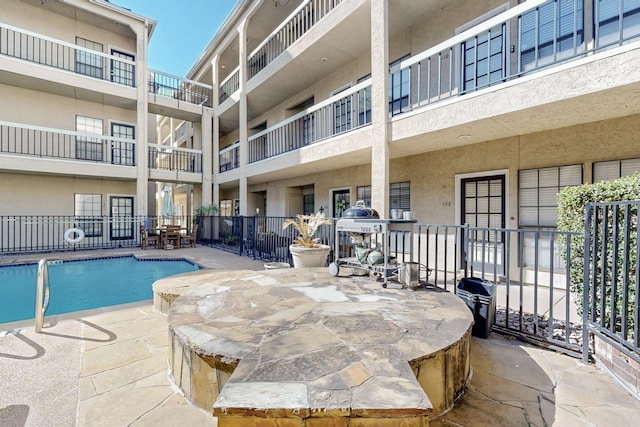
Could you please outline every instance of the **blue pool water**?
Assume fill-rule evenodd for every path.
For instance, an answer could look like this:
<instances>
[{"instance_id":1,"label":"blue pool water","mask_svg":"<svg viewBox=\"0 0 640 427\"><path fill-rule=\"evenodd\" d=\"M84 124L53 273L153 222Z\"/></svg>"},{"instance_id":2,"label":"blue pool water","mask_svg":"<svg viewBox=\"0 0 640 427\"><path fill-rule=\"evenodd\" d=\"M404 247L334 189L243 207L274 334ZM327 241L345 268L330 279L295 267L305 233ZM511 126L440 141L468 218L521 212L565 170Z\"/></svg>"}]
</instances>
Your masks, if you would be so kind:
<instances>
[{"instance_id":1,"label":"blue pool water","mask_svg":"<svg viewBox=\"0 0 640 427\"><path fill-rule=\"evenodd\" d=\"M48 263L50 291L50 302L46 315L57 314L146 300L153 298L152 285L154 281L171 275L197 270L201 267L185 260L138 259L130 256ZM0 323L34 318L37 269L37 264L0 266Z\"/></svg>"}]
</instances>

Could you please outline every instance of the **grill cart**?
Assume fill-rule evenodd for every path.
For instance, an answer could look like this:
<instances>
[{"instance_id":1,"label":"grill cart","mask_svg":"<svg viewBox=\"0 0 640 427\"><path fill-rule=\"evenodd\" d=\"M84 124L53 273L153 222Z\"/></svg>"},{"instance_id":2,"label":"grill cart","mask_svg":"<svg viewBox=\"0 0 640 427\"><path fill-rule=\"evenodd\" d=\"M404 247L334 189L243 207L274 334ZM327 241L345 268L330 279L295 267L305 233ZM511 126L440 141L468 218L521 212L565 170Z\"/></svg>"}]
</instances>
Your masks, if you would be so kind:
<instances>
[{"instance_id":1,"label":"grill cart","mask_svg":"<svg viewBox=\"0 0 640 427\"><path fill-rule=\"evenodd\" d=\"M408 244L409 252L408 258L411 260L413 244L412 226L417 220L346 217L341 217L336 224L335 248L336 260L329 265L329 271L332 276L337 276L341 269L348 268L354 271L363 271L367 272L383 282L382 286L386 288L389 277L405 285L414 286L413 281L404 280L403 270L408 264L399 263L396 257L390 257L390 233L397 232L396 236L401 235L402 239L396 239L395 256L401 255L404 259L406 243ZM340 250L345 247L340 242L345 242L345 238L351 240L353 245L353 251ZM352 254L346 252L351 252L356 255L341 257L341 255ZM400 250L397 243L401 240L402 244ZM417 278L414 285L417 286ZM407 234L409 238L405 241Z\"/></svg>"}]
</instances>

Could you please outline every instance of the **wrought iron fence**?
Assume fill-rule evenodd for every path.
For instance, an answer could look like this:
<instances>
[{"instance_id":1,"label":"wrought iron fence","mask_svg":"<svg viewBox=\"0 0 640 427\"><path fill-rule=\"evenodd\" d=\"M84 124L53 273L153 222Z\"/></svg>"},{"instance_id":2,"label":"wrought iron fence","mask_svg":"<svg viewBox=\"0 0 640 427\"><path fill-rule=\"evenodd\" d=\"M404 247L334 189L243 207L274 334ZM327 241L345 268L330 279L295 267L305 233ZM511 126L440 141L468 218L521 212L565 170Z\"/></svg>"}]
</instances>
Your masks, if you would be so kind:
<instances>
[{"instance_id":1,"label":"wrought iron fence","mask_svg":"<svg viewBox=\"0 0 640 427\"><path fill-rule=\"evenodd\" d=\"M177 171L196 173L202 173L202 151L198 150L175 147L153 144L148 144L148 149L149 161L148 165L149 169Z\"/></svg>"},{"instance_id":2,"label":"wrought iron fence","mask_svg":"<svg viewBox=\"0 0 640 427\"><path fill-rule=\"evenodd\" d=\"M608 203L588 203L586 211L583 276L574 279L582 279L582 306L584 323L589 325L589 330L627 356L640 362L640 299L637 294L640 283L640 239L638 239L638 214L640 210L640 201Z\"/></svg>"}]
</instances>

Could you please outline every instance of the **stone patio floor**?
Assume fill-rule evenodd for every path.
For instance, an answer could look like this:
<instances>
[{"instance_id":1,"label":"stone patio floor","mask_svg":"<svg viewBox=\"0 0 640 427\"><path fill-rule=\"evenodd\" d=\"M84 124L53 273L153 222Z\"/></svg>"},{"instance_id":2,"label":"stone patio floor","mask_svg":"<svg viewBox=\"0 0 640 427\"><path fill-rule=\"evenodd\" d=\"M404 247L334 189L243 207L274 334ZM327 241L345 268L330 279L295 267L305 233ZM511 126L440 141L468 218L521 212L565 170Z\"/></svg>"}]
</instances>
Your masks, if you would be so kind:
<instances>
[{"instance_id":1,"label":"stone patio floor","mask_svg":"<svg viewBox=\"0 0 640 427\"><path fill-rule=\"evenodd\" d=\"M153 310L151 300L112 308L48 318L43 334L34 333L32 324L19 326L10 333L0 333L0 426L170 426L185 425L216 426L216 421L209 414L188 403L167 378L167 341L166 318ZM489 339L472 338L471 359L474 374L468 391L452 411L431 422L430 426L636 426L640 417L640 402L599 368L561 354L535 347L492 333ZM236 269L262 270L263 263L212 249L199 247L174 251L104 251L108 256L123 253L152 256L184 256L215 270ZM89 253L55 254L55 258L66 257L97 256L96 250ZM27 258L2 256L0 262L5 263L25 260Z\"/></svg>"}]
</instances>

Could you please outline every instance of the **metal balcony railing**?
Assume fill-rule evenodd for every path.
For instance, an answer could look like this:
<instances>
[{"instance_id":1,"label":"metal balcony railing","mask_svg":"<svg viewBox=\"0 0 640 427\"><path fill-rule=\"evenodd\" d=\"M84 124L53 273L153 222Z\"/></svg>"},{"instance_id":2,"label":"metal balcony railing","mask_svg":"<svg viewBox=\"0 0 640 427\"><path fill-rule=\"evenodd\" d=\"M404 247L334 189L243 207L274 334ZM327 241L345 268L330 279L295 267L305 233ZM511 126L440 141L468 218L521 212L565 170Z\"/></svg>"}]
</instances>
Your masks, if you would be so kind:
<instances>
[{"instance_id":1,"label":"metal balcony railing","mask_svg":"<svg viewBox=\"0 0 640 427\"><path fill-rule=\"evenodd\" d=\"M132 87L136 87L135 72L135 61L89 49L22 29L14 27L4 23L0 23L0 54L41 65L72 72L86 76Z\"/></svg>"},{"instance_id":2,"label":"metal balcony railing","mask_svg":"<svg viewBox=\"0 0 640 427\"><path fill-rule=\"evenodd\" d=\"M249 152L249 163L256 162L307 146L322 140L346 133L367 125L371 124L371 81L369 79L351 88L332 97L307 110L303 111L276 125L248 138Z\"/></svg>"},{"instance_id":3,"label":"metal balcony railing","mask_svg":"<svg viewBox=\"0 0 640 427\"><path fill-rule=\"evenodd\" d=\"M26 125L0 121L0 154L7 154L43 158L52 158L73 160L87 162L107 163L128 166L136 166L135 156L136 142L132 139L81 133L77 132Z\"/></svg>"},{"instance_id":4,"label":"metal balcony railing","mask_svg":"<svg viewBox=\"0 0 640 427\"><path fill-rule=\"evenodd\" d=\"M149 169L176 171L195 173L202 173L202 151L191 149L165 146L156 144L148 144L149 160Z\"/></svg>"},{"instance_id":5,"label":"metal balcony railing","mask_svg":"<svg viewBox=\"0 0 640 427\"><path fill-rule=\"evenodd\" d=\"M222 103L238 90L240 86L239 75L239 66L219 85L219 103Z\"/></svg>"},{"instance_id":6,"label":"metal balcony railing","mask_svg":"<svg viewBox=\"0 0 640 427\"><path fill-rule=\"evenodd\" d=\"M640 26L636 24L640 11L640 3L617 0L595 3L592 22L585 22L583 17L590 16L584 9L591 6L583 0L528 0L406 60L401 61L390 68L390 113L393 117L433 103L481 90L562 63L575 60L598 51L634 41L640 39ZM585 28L594 27L593 40L585 40ZM509 34L515 30L517 40L514 46L510 46ZM591 44L596 47L588 49Z\"/></svg>"},{"instance_id":7,"label":"metal balcony railing","mask_svg":"<svg viewBox=\"0 0 640 427\"><path fill-rule=\"evenodd\" d=\"M235 169L239 168L239 156L240 146L238 141L220 151L219 156L219 172L224 172Z\"/></svg>"},{"instance_id":8,"label":"metal balcony railing","mask_svg":"<svg viewBox=\"0 0 640 427\"><path fill-rule=\"evenodd\" d=\"M251 79L305 34L330 12L343 2L343 0L308 0L302 2L292 13L289 17L282 22L248 57L248 79Z\"/></svg>"},{"instance_id":9,"label":"metal balcony railing","mask_svg":"<svg viewBox=\"0 0 640 427\"><path fill-rule=\"evenodd\" d=\"M151 95L175 99L175 100L197 105L202 105L211 108L212 86L153 70L149 70L148 83L148 91Z\"/></svg>"}]
</instances>

